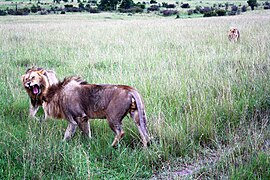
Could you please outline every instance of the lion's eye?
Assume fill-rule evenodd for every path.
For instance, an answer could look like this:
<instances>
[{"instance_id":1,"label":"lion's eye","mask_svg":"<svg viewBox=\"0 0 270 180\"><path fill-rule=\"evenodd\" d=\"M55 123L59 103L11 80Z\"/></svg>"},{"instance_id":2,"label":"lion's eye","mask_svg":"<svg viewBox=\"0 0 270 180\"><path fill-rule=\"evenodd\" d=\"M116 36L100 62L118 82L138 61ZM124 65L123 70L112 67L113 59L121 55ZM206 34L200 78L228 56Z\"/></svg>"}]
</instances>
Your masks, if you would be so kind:
<instances>
[{"instance_id":1,"label":"lion's eye","mask_svg":"<svg viewBox=\"0 0 270 180\"><path fill-rule=\"evenodd\" d=\"M32 76L31 79L34 79L35 77L36 76Z\"/></svg>"}]
</instances>

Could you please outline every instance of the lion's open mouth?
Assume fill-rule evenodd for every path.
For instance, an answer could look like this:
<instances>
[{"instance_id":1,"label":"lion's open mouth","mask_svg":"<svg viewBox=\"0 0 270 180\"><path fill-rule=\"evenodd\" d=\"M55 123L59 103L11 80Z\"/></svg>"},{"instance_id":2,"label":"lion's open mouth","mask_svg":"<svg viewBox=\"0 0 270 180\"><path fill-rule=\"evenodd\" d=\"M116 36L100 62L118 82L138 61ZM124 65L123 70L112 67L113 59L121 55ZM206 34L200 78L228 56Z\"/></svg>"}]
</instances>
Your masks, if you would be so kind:
<instances>
[{"instance_id":1,"label":"lion's open mouth","mask_svg":"<svg viewBox=\"0 0 270 180\"><path fill-rule=\"evenodd\" d=\"M34 86L30 86L30 88L33 93L33 94L38 95L36 94L40 94L41 91L40 86L36 85L32 85Z\"/></svg>"}]
</instances>

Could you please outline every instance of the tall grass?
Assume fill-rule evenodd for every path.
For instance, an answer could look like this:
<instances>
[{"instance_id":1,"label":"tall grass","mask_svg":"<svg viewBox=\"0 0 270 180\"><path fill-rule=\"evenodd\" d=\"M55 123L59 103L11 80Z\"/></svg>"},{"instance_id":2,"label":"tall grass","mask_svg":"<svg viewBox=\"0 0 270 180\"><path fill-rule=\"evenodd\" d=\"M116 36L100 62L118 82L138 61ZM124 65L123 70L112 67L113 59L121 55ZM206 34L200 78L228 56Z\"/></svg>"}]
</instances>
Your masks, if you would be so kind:
<instances>
[{"instance_id":1,"label":"tall grass","mask_svg":"<svg viewBox=\"0 0 270 180\"><path fill-rule=\"evenodd\" d=\"M168 173L176 171L184 164L195 162L201 159L207 159L209 150L217 155L216 163L211 163L211 169L201 162L199 170L191 174L199 177L207 172L207 177L238 176L232 167L239 162L245 167L253 166L243 164L255 158L254 153L269 153L269 82L269 56L270 52L269 41L270 17L268 11L262 12L251 12L241 16L216 18L180 19L149 17L104 14L94 15L83 14L16 17L9 16L0 18L0 59L1 63L0 82L0 110L1 139L0 144L0 178L33 178L37 179L50 178L56 179L65 178L91 179L96 178L150 178L155 173L164 171L169 168ZM21 84L20 77L28 67L34 66L55 70L59 79L73 75L81 76L90 83L128 84L137 88L144 98L148 119L148 124L153 141L149 149L145 151L141 149L139 135L133 122L128 118L123 119L126 135L116 150L110 147L114 135L105 121L91 121L93 137L90 141L82 138L80 132L68 143L61 142L67 123L63 121L50 120L42 123L28 119L28 97ZM241 33L241 41L232 45L227 39L227 31L232 26L237 26ZM42 117L42 110L38 115Z\"/></svg>"}]
</instances>

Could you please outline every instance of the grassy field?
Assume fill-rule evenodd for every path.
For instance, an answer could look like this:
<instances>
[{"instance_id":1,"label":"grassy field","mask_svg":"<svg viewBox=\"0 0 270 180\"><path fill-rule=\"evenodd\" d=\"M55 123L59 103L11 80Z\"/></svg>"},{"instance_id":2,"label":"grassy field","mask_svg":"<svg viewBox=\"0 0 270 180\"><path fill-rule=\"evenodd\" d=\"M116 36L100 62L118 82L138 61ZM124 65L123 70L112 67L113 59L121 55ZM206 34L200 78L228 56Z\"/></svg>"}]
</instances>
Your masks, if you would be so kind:
<instances>
[{"instance_id":1,"label":"grassy field","mask_svg":"<svg viewBox=\"0 0 270 180\"><path fill-rule=\"evenodd\" d=\"M235 179L268 179L270 175L270 127L269 123L270 103L269 63L270 59L270 11L253 11L243 15L215 18L180 19L143 15L128 16L108 13L35 16L6 16L0 18L0 128L0 179L126 179L205 178L216 179L229 177ZM27 68L33 65L55 70L59 79L73 75L81 76L90 83L128 84L138 89L145 101L150 133L153 138L152 144L146 151L141 148L139 134L132 120L128 117L124 119L125 136L116 150L110 146L114 136L105 120L91 120L92 140L85 140L78 130L71 142L61 142L68 122L52 119L41 123L37 120L28 120L29 99L20 82L20 78ZM227 32L232 25L238 27L241 33L241 41L233 44L228 41ZM41 109L38 115L41 119L43 114Z\"/></svg>"}]
</instances>

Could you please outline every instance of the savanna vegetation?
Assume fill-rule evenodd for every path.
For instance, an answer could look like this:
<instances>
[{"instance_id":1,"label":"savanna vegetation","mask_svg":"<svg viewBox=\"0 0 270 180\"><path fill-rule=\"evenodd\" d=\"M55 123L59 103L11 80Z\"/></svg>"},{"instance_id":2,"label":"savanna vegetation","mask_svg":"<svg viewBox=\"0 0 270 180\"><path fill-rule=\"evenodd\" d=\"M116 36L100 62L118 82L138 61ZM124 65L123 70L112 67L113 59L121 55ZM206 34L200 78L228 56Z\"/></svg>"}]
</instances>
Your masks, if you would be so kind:
<instances>
[{"instance_id":1,"label":"savanna vegetation","mask_svg":"<svg viewBox=\"0 0 270 180\"><path fill-rule=\"evenodd\" d=\"M42 15L55 14L78 13L97 13L109 11L119 13L127 13L130 15L137 13L146 13L155 14L163 16L176 16L177 18L192 17L208 17L215 16L238 15L249 10L260 9L270 9L270 5L268 1L251 0L245 1L246 0L238 1L200 1L196 0L185 2L177 0L175 2L166 0L167 1L160 1L152 0L148 1L126 0L56 0L39 0L35 1L29 0L14 1L6 0L4 1L0 1L0 16L11 15L21 15L38 14Z\"/></svg>"},{"instance_id":2,"label":"savanna vegetation","mask_svg":"<svg viewBox=\"0 0 270 180\"><path fill-rule=\"evenodd\" d=\"M256 10L247 12L243 15L209 18L177 19L146 14L136 14L132 16L116 13L47 15L49 16L4 16L0 18L0 138L0 179L160 179L179 178L218 179L222 178L239 179L270 179L270 127L269 123L270 101L269 65L270 61L270 11ZM76 75L82 77L90 83L107 84L125 84L133 86L142 94L146 107L149 131L152 137L152 143L147 150L142 149L139 134L132 120L127 117L123 122L126 134L116 149L109 147L114 137L105 120L91 120L92 139L86 140L78 130L70 142L61 142L68 122L54 119L43 121L28 119L29 99L20 81L20 77L31 65L54 70L60 80L67 76ZM236 26L241 32L240 42L230 43L226 37L230 26ZM44 113L40 110L37 118L42 119Z\"/></svg>"}]
</instances>

